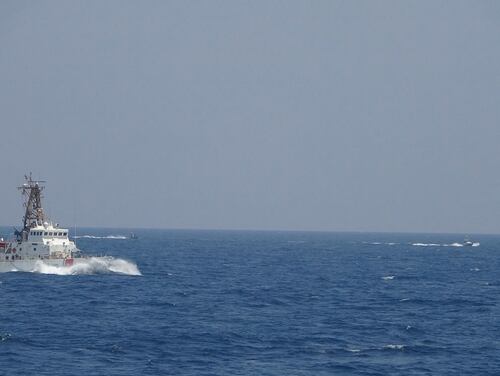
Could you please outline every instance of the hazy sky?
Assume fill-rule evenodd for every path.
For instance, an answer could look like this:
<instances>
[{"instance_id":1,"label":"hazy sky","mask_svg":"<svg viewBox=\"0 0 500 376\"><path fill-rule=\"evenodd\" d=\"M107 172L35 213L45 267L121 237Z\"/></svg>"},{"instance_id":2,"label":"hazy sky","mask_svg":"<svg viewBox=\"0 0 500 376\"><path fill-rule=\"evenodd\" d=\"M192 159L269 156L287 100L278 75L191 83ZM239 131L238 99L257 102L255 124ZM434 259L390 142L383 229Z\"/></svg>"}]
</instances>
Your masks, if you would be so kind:
<instances>
[{"instance_id":1,"label":"hazy sky","mask_svg":"<svg viewBox=\"0 0 500 376\"><path fill-rule=\"evenodd\" d=\"M178 228L275 229L387 231L478 232L500 233L500 3L496 1L46 1L4 1L0 1L0 224L20 224L22 215L21 200L16 188L27 171L47 180L46 207L53 218L63 224L87 226Z\"/></svg>"}]
</instances>

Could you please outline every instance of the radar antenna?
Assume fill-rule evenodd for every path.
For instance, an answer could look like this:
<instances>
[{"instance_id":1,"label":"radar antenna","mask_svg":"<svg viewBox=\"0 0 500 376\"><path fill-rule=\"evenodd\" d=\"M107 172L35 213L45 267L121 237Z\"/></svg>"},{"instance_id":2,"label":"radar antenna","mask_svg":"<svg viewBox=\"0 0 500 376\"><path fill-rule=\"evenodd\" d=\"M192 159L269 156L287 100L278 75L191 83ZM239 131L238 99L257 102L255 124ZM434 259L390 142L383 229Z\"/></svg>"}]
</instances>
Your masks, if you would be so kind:
<instances>
[{"instance_id":1,"label":"radar antenna","mask_svg":"<svg viewBox=\"0 0 500 376\"><path fill-rule=\"evenodd\" d=\"M45 219L45 215L42 206L41 199L42 197L41 193L45 187L40 184L45 183L45 181L36 181L32 179L32 174L30 173L29 177L25 175L25 183L21 186L17 188L22 191L22 194L25 198L24 206L26 210L23 219L23 229L21 233L23 239L26 239L31 228L37 225L42 225Z\"/></svg>"}]
</instances>

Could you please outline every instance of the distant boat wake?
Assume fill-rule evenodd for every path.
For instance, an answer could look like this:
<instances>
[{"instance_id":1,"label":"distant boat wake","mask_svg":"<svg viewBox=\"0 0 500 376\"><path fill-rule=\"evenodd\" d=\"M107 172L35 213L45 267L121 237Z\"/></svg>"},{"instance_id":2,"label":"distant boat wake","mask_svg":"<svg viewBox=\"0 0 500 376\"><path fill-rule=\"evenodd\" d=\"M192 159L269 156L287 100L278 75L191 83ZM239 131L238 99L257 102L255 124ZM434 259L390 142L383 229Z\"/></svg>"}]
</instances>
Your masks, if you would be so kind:
<instances>
[{"instance_id":1,"label":"distant boat wake","mask_svg":"<svg viewBox=\"0 0 500 376\"><path fill-rule=\"evenodd\" d=\"M113 258L105 259L92 257L87 260L71 266L55 266L46 264L41 260L36 263L32 273L59 275L82 275L105 274L116 274L136 276L142 275L136 264L122 259Z\"/></svg>"},{"instance_id":2,"label":"distant boat wake","mask_svg":"<svg viewBox=\"0 0 500 376\"><path fill-rule=\"evenodd\" d=\"M461 243L442 244L434 243L412 243L413 246L428 247L464 247L465 245ZM479 242L475 242L470 246L475 247L477 247L481 244Z\"/></svg>"},{"instance_id":3,"label":"distant boat wake","mask_svg":"<svg viewBox=\"0 0 500 376\"><path fill-rule=\"evenodd\" d=\"M384 242L363 242L364 244L375 245L388 245L390 246L404 244L408 244L413 246L426 247L462 247L469 246L476 247L480 246L480 242L475 242L467 245L463 243L459 243L457 242L448 244L446 243L418 243L420 242L414 243L406 243Z\"/></svg>"},{"instance_id":4,"label":"distant boat wake","mask_svg":"<svg viewBox=\"0 0 500 376\"><path fill-rule=\"evenodd\" d=\"M86 239L108 239L121 240L125 240L129 238L127 236L119 235L98 236L90 235L82 235L80 236L74 236L74 238L79 239L83 238Z\"/></svg>"}]
</instances>

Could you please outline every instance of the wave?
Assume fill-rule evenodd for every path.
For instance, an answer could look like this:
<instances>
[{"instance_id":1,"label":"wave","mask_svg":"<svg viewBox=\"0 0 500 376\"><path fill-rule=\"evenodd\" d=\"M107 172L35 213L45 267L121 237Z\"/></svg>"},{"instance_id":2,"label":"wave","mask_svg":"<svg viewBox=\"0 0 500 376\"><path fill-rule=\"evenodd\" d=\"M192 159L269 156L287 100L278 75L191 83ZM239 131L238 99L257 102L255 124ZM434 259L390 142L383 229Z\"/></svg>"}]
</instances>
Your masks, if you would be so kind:
<instances>
[{"instance_id":1,"label":"wave","mask_svg":"<svg viewBox=\"0 0 500 376\"><path fill-rule=\"evenodd\" d=\"M142 275L136 264L122 259L110 258L98 258L92 257L83 261L70 266L59 266L49 265L40 260L36 263L32 272L42 274L65 275L82 275L103 274L107 274L111 273L137 276Z\"/></svg>"},{"instance_id":2,"label":"wave","mask_svg":"<svg viewBox=\"0 0 500 376\"><path fill-rule=\"evenodd\" d=\"M399 344L389 344L383 347L384 349L397 350L403 350L407 347L405 345Z\"/></svg>"},{"instance_id":3,"label":"wave","mask_svg":"<svg viewBox=\"0 0 500 376\"><path fill-rule=\"evenodd\" d=\"M348 347L343 350L353 353L356 353L368 351L392 350L394 350L405 351L408 347L407 345L401 344L388 344L380 347L368 347L363 349L361 348Z\"/></svg>"},{"instance_id":4,"label":"wave","mask_svg":"<svg viewBox=\"0 0 500 376\"><path fill-rule=\"evenodd\" d=\"M384 280L392 280L396 277L393 275L389 275L391 276L385 276L381 278Z\"/></svg>"},{"instance_id":5,"label":"wave","mask_svg":"<svg viewBox=\"0 0 500 376\"><path fill-rule=\"evenodd\" d=\"M82 235L80 236L74 236L75 239L85 238L86 239L106 239L125 240L129 238L127 236L119 235L97 236L91 235Z\"/></svg>"},{"instance_id":6,"label":"wave","mask_svg":"<svg viewBox=\"0 0 500 376\"><path fill-rule=\"evenodd\" d=\"M360 349L352 348L347 348L346 351L354 353L358 353L362 351Z\"/></svg>"}]
</instances>

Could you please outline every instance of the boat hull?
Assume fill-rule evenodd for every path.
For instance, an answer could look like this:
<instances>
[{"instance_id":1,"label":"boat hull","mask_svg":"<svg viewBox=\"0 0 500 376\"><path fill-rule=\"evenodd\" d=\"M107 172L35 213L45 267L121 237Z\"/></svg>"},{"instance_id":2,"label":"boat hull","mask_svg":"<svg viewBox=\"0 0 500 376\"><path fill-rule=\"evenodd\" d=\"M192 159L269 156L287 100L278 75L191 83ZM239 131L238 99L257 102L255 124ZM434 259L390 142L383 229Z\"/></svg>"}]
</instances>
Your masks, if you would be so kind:
<instances>
[{"instance_id":1,"label":"boat hull","mask_svg":"<svg viewBox=\"0 0 500 376\"><path fill-rule=\"evenodd\" d=\"M81 264L85 264L89 262L90 258L82 257L83 258L49 259L27 259L7 261L0 261L0 273L11 272L34 272L39 271L41 267L46 266L61 268L67 267L69 268L76 265ZM92 260L98 261L100 260L104 261L108 261L112 258L106 257L92 257Z\"/></svg>"}]
</instances>

